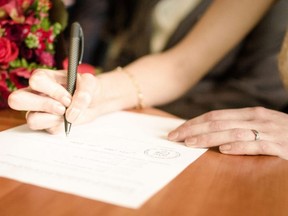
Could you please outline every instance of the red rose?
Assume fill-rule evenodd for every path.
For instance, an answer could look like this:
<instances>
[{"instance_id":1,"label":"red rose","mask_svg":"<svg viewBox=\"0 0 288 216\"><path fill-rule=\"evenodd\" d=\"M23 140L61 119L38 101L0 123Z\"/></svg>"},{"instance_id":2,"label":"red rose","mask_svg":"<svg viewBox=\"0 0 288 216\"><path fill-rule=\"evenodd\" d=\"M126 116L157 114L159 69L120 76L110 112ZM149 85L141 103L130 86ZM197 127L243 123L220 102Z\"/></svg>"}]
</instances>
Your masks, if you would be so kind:
<instances>
[{"instance_id":1,"label":"red rose","mask_svg":"<svg viewBox=\"0 0 288 216\"><path fill-rule=\"evenodd\" d=\"M31 75L31 71L26 68L17 68L9 72L10 79L12 82L16 87L18 89L28 86L28 79L29 79Z\"/></svg>"},{"instance_id":2,"label":"red rose","mask_svg":"<svg viewBox=\"0 0 288 216\"><path fill-rule=\"evenodd\" d=\"M9 62L15 60L17 57L19 52L18 48L14 42L12 42L5 38L0 38L0 67L4 68L7 67Z\"/></svg>"},{"instance_id":3,"label":"red rose","mask_svg":"<svg viewBox=\"0 0 288 216\"><path fill-rule=\"evenodd\" d=\"M0 21L0 23L5 30L5 38L18 44L20 44L27 36L31 30L31 26L27 24L19 24L12 21L3 20L1 23Z\"/></svg>"}]
</instances>

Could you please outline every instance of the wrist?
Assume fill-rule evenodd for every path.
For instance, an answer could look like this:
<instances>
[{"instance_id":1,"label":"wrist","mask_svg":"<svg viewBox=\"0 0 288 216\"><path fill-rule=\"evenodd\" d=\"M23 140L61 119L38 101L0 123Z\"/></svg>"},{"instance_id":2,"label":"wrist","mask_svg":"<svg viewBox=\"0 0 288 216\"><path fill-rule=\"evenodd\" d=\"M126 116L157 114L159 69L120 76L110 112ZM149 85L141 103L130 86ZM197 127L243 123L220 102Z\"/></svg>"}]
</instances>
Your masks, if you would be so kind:
<instances>
[{"instance_id":1,"label":"wrist","mask_svg":"<svg viewBox=\"0 0 288 216\"><path fill-rule=\"evenodd\" d=\"M133 108L137 107L139 108L139 93L136 88L135 85L129 76L122 70L118 68L110 72L106 72L95 77L99 80L99 85L101 85L100 92L97 94L95 99L97 102L95 103L98 108L97 108L101 113L105 113L120 110Z\"/></svg>"},{"instance_id":2,"label":"wrist","mask_svg":"<svg viewBox=\"0 0 288 216\"><path fill-rule=\"evenodd\" d=\"M133 106L137 109L142 109L144 106L143 97L143 93L141 88L138 82L135 78L133 74L129 71L128 70L121 67L117 67L116 70L124 74L128 77L130 81L133 86L135 94L137 101L136 106Z\"/></svg>"}]
</instances>

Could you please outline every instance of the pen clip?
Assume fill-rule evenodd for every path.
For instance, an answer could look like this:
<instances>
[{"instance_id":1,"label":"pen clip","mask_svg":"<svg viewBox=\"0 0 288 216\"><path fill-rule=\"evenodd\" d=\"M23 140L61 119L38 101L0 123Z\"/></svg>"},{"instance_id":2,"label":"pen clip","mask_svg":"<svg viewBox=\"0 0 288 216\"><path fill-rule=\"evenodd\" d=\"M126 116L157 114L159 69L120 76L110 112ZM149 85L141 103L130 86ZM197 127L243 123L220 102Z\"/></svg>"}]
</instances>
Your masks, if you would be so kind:
<instances>
[{"instance_id":1,"label":"pen clip","mask_svg":"<svg viewBox=\"0 0 288 216\"><path fill-rule=\"evenodd\" d=\"M80 25L79 32L80 45L80 49L79 62L77 63L81 64L82 62L84 51L84 36L83 31Z\"/></svg>"}]
</instances>

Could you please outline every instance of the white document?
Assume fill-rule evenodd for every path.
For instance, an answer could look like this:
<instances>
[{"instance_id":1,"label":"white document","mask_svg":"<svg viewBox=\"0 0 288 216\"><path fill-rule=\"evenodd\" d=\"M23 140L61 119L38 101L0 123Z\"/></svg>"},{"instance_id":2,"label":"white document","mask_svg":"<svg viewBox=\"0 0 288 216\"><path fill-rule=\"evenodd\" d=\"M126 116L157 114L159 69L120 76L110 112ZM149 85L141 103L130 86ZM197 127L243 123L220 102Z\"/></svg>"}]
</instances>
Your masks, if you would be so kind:
<instances>
[{"instance_id":1,"label":"white document","mask_svg":"<svg viewBox=\"0 0 288 216\"><path fill-rule=\"evenodd\" d=\"M197 149L189 148L180 143L172 142L167 140L167 133L181 124L183 120L121 111L99 117L94 122L79 126L72 125L71 131L68 138L64 134L56 135L51 135L44 132L31 131L24 125L0 132L0 176L9 178L47 188L130 208L138 208L146 201L179 174L191 163L204 153L207 149Z\"/></svg>"}]
</instances>

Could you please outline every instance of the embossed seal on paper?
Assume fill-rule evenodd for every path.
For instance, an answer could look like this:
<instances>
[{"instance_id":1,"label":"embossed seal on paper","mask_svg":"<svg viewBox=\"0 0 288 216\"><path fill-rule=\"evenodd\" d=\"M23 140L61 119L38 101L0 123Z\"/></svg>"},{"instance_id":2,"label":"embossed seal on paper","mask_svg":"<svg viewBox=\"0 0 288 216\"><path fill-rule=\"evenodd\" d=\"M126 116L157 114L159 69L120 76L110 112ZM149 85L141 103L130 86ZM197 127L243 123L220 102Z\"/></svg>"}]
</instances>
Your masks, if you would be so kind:
<instances>
[{"instance_id":1,"label":"embossed seal on paper","mask_svg":"<svg viewBox=\"0 0 288 216\"><path fill-rule=\"evenodd\" d=\"M148 149L143 152L148 156L155 158L164 159L171 159L176 158L180 156L180 153L176 151L168 149L162 148L151 148L153 149Z\"/></svg>"}]
</instances>

